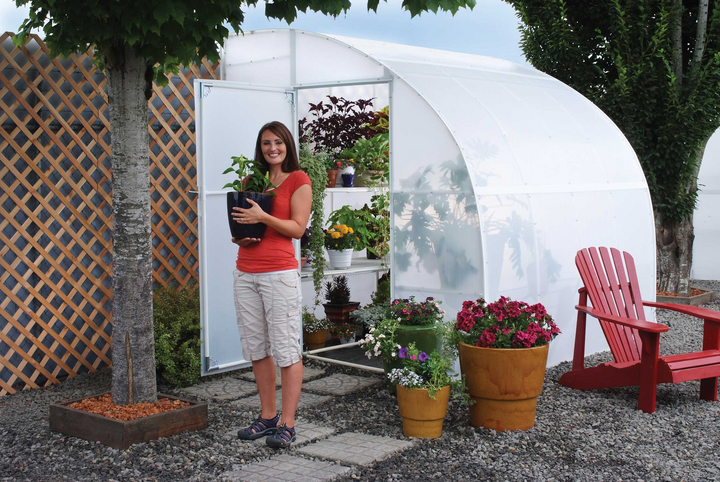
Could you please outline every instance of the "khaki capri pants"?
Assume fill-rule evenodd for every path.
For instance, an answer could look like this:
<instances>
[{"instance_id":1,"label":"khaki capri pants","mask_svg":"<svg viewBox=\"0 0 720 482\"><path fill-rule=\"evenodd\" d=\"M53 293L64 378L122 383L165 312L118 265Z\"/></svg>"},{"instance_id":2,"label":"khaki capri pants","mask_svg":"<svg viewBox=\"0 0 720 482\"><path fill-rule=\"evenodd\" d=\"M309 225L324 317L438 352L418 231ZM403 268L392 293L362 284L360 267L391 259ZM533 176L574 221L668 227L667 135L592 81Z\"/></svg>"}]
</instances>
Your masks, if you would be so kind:
<instances>
[{"instance_id":1,"label":"khaki capri pants","mask_svg":"<svg viewBox=\"0 0 720 482\"><path fill-rule=\"evenodd\" d=\"M244 358L253 361L260 360L272 355L275 363L278 367L286 367L301 361L302 356L299 341L301 325L300 288L300 279L298 271L294 270L266 273L247 273L235 269L234 274L234 295L237 317L237 323L240 334Z\"/></svg>"}]
</instances>

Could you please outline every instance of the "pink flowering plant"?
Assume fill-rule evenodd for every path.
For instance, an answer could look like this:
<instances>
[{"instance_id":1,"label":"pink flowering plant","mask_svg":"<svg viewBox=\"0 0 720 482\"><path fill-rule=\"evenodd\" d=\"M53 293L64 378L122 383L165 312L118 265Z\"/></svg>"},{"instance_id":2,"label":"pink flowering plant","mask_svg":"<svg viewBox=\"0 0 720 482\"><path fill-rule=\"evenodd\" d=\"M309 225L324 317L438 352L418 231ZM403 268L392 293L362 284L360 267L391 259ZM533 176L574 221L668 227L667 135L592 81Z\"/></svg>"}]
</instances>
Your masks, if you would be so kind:
<instances>
[{"instance_id":1,"label":"pink flowering plant","mask_svg":"<svg viewBox=\"0 0 720 482\"><path fill-rule=\"evenodd\" d=\"M360 341L360 345L365 351L366 356L369 358L375 357L380 358L387 362L397 359L398 355L398 350L402 347L394 341L395 332L399 323L396 319L384 319L374 328L368 333L364 339Z\"/></svg>"},{"instance_id":2,"label":"pink flowering plant","mask_svg":"<svg viewBox=\"0 0 720 482\"><path fill-rule=\"evenodd\" d=\"M487 304L482 297L476 301L467 301L463 302L462 308L458 313L451 336L451 343L455 345L460 342L480 347L497 348L530 348L548 344L561 332L542 304L531 305L502 296L497 302Z\"/></svg>"},{"instance_id":3,"label":"pink flowering plant","mask_svg":"<svg viewBox=\"0 0 720 482\"><path fill-rule=\"evenodd\" d=\"M465 394L465 385L463 379L454 379L453 360L437 351L433 351L429 354L418 350L413 342L407 347L400 347L397 351L397 357L402 360L403 368L395 368L388 373L388 378L391 383L408 388L416 388L427 389L430 397L435 399L435 393L450 384L454 398L462 398L467 402L468 398Z\"/></svg>"},{"instance_id":4,"label":"pink flowering plant","mask_svg":"<svg viewBox=\"0 0 720 482\"><path fill-rule=\"evenodd\" d=\"M445 313L440 307L441 302L435 300L431 297L427 297L425 301L415 301L414 295L407 299L396 299L391 302L390 307L391 317L397 319L401 325L411 325L418 326L431 325L443 321Z\"/></svg>"}]
</instances>

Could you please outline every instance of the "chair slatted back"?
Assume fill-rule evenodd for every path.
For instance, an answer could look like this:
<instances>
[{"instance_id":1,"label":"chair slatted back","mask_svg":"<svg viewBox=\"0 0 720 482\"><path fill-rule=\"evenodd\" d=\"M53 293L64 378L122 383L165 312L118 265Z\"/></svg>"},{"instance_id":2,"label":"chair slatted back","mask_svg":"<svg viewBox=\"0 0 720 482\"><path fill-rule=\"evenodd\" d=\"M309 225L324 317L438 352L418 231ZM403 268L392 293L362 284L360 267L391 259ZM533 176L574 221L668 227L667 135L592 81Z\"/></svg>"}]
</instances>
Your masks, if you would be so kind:
<instances>
[{"instance_id":1,"label":"chair slatted back","mask_svg":"<svg viewBox=\"0 0 720 482\"><path fill-rule=\"evenodd\" d=\"M626 252L621 253L615 248L608 249L604 247L596 248L592 247L578 251L575 261L593 308L607 314L639 320L645 320L634 261L631 255ZM627 362L640 360L642 344L638 330L600 320L600 324L616 362Z\"/></svg>"}]
</instances>

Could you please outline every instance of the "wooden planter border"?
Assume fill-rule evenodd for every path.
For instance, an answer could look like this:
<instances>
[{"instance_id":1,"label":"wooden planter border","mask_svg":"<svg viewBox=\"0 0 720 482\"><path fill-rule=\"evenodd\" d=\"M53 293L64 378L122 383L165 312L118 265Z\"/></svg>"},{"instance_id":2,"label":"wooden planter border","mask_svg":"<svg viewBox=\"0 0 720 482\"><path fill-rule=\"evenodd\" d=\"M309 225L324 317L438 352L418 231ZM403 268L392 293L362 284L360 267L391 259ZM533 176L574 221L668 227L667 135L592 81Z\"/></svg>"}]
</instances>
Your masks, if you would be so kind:
<instances>
[{"instance_id":1,"label":"wooden planter border","mask_svg":"<svg viewBox=\"0 0 720 482\"><path fill-rule=\"evenodd\" d=\"M119 449L127 449L131 444L146 442L163 437L174 435L186 431L207 429L208 407L207 403L196 402L158 393L158 399L165 398L189 402L190 406L125 422L69 407L70 404L89 398L95 398L106 394L102 393L78 399L50 405L50 429L54 431L86 440L99 442L108 446Z\"/></svg>"},{"instance_id":2,"label":"wooden planter border","mask_svg":"<svg viewBox=\"0 0 720 482\"><path fill-rule=\"evenodd\" d=\"M661 303L666 303L697 306L714 301L717 297L716 291L708 291L698 295L688 297L674 296L668 296L656 295L656 302Z\"/></svg>"}]
</instances>

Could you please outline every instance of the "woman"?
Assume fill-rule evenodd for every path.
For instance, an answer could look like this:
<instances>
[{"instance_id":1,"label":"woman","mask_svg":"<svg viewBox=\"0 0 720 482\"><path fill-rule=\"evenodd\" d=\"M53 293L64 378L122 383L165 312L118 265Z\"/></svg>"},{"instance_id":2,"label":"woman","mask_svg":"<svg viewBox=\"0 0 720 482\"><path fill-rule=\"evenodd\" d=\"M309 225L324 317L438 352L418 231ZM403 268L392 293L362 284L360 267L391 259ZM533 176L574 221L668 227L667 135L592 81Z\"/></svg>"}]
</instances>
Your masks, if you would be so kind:
<instances>
[{"instance_id":1,"label":"woman","mask_svg":"<svg viewBox=\"0 0 720 482\"><path fill-rule=\"evenodd\" d=\"M256 142L255 159L266 168L271 182L276 186L272 214L265 213L256 203L249 199L250 209L234 208L233 219L242 224L264 223L268 226L264 238L231 239L239 247L234 280L235 304L244 357L251 360L262 407L260 417L250 426L239 431L238 438L245 440L252 440L268 435L267 445L274 448L288 448L295 440L294 419L302 385L303 369L299 339L301 326L300 281L292 238L300 238L304 233L310 216L312 197L310 179L299 167L297 151L290 131L281 122L270 122L261 128ZM282 392L282 417L277 414L275 392L276 375L275 364L281 368Z\"/></svg>"}]
</instances>

